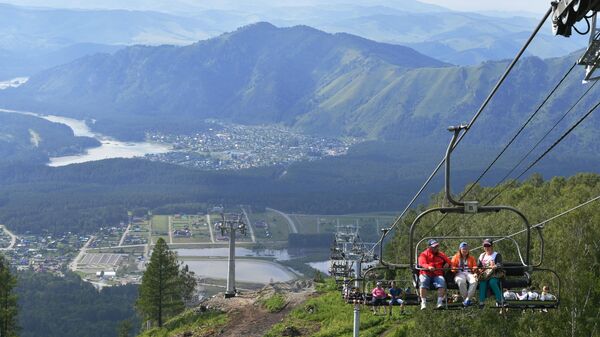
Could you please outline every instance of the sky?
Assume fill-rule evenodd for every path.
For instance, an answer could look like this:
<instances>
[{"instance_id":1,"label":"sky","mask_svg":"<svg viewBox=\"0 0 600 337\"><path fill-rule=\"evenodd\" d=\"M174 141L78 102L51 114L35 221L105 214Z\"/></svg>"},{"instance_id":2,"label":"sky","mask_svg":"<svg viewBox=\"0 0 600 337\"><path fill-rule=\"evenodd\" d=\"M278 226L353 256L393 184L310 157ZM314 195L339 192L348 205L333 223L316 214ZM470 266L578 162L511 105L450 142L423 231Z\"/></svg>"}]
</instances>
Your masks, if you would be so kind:
<instances>
[{"instance_id":1,"label":"sky","mask_svg":"<svg viewBox=\"0 0 600 337\"><path fill-rule=\"evenodd\" d=\"M422 2L434 4L456 10L463 11L506 11L513 12L524 11L543 14L550 6L550 0L503 0L499 1L489 0L418 0Z\"/></svg>"},{"instance_id":2,"label":"sky","mask_svg":"<svg viewBox=\"0 0 600 337\"><path fill-rule=\"evenodd\" d=\"M524 11L543 14L550 4L550 0L503 0L499 1L493 0L418 0L421 2L433 4L456 10L476 12L479 11L500 11L515 12ZM153 8L167 8L174 0L0 0L0 3L10 3L16 5L51 7L84 8L96 7L97 8L127 8L132 9L138 7L142 9ZM209 0L176 0L175 3L184 4L203 7L207 5L212 8L221 1ZM295 1L287 1L288 3L303 4L327 3L330 1L316 0L297 0ZM368 4L371 2L380 4L384 4L388 1L380 0L363 0L358 3ZM287 3L285 1L257 0L253 2L258 4L265 3ZM394 3L397 8L404 0L389 0L389 3ZM224 3L233 3L246 0L225 0ZM357 3L355 0L346 0L350 3ZM345 1L336 0L335 3L342 3Z\"/></svg>"}]
</instances>

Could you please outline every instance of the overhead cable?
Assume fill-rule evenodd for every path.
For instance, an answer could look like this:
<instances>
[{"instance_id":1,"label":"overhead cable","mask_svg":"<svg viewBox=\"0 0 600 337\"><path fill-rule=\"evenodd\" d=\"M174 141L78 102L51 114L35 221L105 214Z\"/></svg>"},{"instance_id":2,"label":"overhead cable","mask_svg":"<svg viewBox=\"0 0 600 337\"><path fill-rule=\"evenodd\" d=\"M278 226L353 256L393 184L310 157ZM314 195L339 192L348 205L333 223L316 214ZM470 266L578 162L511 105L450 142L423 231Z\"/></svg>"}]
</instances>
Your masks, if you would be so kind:
<instances>
[{"instance_id":1,"label":"overhead cable","mask_svg":"<svg viewBox=\"0 0 600 337\"><path fill-rule=\"evenodd\" d=\"M600 106L600 102L598 102L570 128L557 140L547 149L520 174L515 180L519 180L523 176L561 142L576 128L587 118ZM502 189L491 198L485 205L488 205L500 195L508 189L508 185L505 185ZM448 231L447 235L453 232L456 228L455 226L452 230ZM474 216L472 214L471 218ZM575 105L579 102L578 101Z\"/></svg>"},{"instance_id":2,"label":"overhead cable","mask_svg":"<svg viewBox=\"0 0 600 337\"><path fill-rule=\"evenodd\" d=\"M474 188L489 171L493 166L506 151L513 143L516 139L533 119L554 94L562 84L578 63L574 63L568 71L564 75L561 79L550 92L533 113L531 114L527 120L519 129L511 139L498 154L495 158L479 176L469 187L462 195L459 199L461 202L467 194ZM446 219L448 213L446 213L422 236L426 236L430 233L442 222Z\"/></svg>"},{"instance_id":3,"label":"overhead cable","mask_svg":"<svg viewBox=\"0 0 600 337\"><path fill-rule=\"evenodd\" d=\"M600 195L599 195L587 201L567 210L550 218L532 226L529 228L532 229L542 227L546 224L554 220L572 212L593 202L600 200ZM497 242L510 238L528 231L527 230L529 229L526 229L516 232L494 241ZM481 248L482 247L477 247L473 249Z\"/></svg>"},{"instance_id":4,"label":"overhead cable","mask_svg":"<svg viewBox=\"0 0 600 337\"><path fill-rule=\"evenodd\" d=\"M455 148L465 136L487 106L514 67L515 65L524 53L538 33L551 13L552 11L552 7L550 7L538 24L523 46L509 65L492 90L470 121L466 129L457 140L454 146ZM419 190L402 212L396 219L389 229L390 231L396 227L402 220L404 216L431 181L445 162L445 157L439 163ZM370 253L372 253L376 246L381 243L384 237L381 237L373 247Z\"/></svg>"}]
</instances>

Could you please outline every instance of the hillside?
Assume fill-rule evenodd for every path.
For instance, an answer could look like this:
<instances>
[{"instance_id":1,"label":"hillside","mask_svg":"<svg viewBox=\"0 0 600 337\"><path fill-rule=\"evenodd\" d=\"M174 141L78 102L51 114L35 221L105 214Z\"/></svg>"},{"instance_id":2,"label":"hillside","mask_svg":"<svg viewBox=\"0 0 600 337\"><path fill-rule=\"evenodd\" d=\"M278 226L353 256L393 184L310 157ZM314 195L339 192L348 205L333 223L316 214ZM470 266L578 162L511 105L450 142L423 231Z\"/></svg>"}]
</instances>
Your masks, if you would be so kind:
<instances>
[{"instance_id":1,"label":"hillside","mask_svg":"<svg viewBox=\"0 0 600 337\"><path fill-rule=\"evenodd\" d=\"M598 205L598 201L548 223L542 229L545 240L543 267L557 271L561 279L560 283L548 273L537 271L532 274L533 286L539 291L542 285L549 285L556 295L560 290L560 307L547 311L511 309L500 315L490 298L484 310L472 307L461 310L434 310L430 308L422 311L417 307L407 307L407 314L402 316L396 306L391 316L373 315L367 307L361 307L360 336L420 336L424 332L431 337L488 336L495 337L512 336L596 336L598 328L596 317L599 308L590 304L600 301L597 283L600 273L597 250L593 249L600 234ZM234 336L232 329L237 335L278 337L283 336L343 337L352 336L353 306L344 303L339 292L330 280L323 284L316 284L316 293L302 301L294 302L291 308L285 307L283 319L274 324L273 315L257 306L262 294L245 294L234 303L235 310L215 310L201 311L197 308L194 315L187 313L176 317L162 329L152 329L141 335L145 337L158 336L170 337L179 336ZM469 198L482 200L501 189L506 189L496 203L515 206L522 210L533 224L554 216L600 194L600 175L579 174L568 178L558 177L544 181L537 175L524 182L485 188L476 188ZM477 242L474 239L463 239L472 235L508 235L520 227L501 214L477 215L477 226L469 226L468 215L460 215L443 223L436 232L425 235L441 235L456 225L460 226L452 234L460 238L441 240L441 249L451 255L462 240ZM387 242L385 260L392 262L407 262L407 227L417 214L412 211L391 240ZM370 290L376 281L394 279L403 287L413 288L412 281L402 270L368 278L365 289ZM496 248L506 259L516 256L515 247L508 241L495 243ZM541 242L533 238L533 262L539 262ZM417 235L421 235L438 219L435 215L427 218ZM280 295L288 299L296 293L288 287L275 284L281 288ZM438 198L434 198L428 207L439 207ZM208 303L228 303L217 298ZM252 319L241 320L240 311ZM517 241L522 242L521 237L515 236ZM274 293L267 287L265 292ZM214 309L222 308L213 304ZM265 330L265 325L273 326Z\"/></svg>"},{"instance_id":2,"label":"hillside","mask_svg":"<svg viewBox=\"0 0 600 337\"><path fill-rule=\"evenodd\" d=\"M83 149L91 147L98 146L99 142L91 138L85 137L75 137L72 130L64 125L50 122L40 118L24 115L4 112L0 112L0 156L5 166L10 163L21 162L36 163L43 164L51 157L68 155L80 153Z\"/></svg>"},{"instance_id":3,"label":"hillside","mask_svg":"<svg viewBox=\"0 0 600 337\"><path fill-rule=\"evenodd\" d=\"M507 65L507 61L489 62L470 67L452 67L403 46L378 43L347 34L329 34L304 26L277 28L267 23L260 23L189 46L130 47L111 55L103 54L87 57L33 76L24 86L0 92L0 106L98 120L94 127L103 133L125 139L141 139L148 130L178 133L190 133L202 129L204 118L217 118L244 124L282 123L310 133L326 135L351 135L374 139L398 140L407 143L439 141L446 126L469 120ZM560 58L543 60L533 57L521 61L486 111L473 133L476 140L491 145L510 137L510 130L514 130L543 99L577 57L579 53ZM576 69L534 122L534 130L525 143L530 143L563 113L586 87L581 84L580 69ZM572 146L594 152L599 144L589 132L598 126L599 118L593 118L578 132ZM597 89L583 103L584 107L600 98Z\"/></svg>"},{"instance_id":4,"label":"hillside","mask_svg":"<svg viewBox=\"0 0 600 337\"><path fill-rule=\"evenodd\" d=\"M206 118L220 118L242 123L280 123L293 124L300 116L330 102L324 102L333 95L353 96L355 92L361 94L344 100L346 107L360 103L365 95L371 95L381 89L385 82L378 84L380 77L394 78L410 69L418 67L441 67L446 65L406 47L378 43L346 34L331 35L308 27L276 28L266 22L241 28L234 32L188 46L130 47L111 55L99 55L86 57L69 64L48 70L32 77L20 90L8 90L0 94L0 105L31 109L35 111L53 111L58 114L98 119L97 127L105 133L130 138L140 138L147 129L167 128L187 132ZM336 126L334 121L319 131L337 133L348 131L344 125Z\"/></svg>"},{"instance_id":5,"label":"hillside","mask_svg":"<svg viewBox=\"0 0 600 337\"><path fill-rule=\"evenodd\" d=\"M139 337L162 337L180 335L191 337L218 337L261 336L271 328L271 326L279 322L294 309L316 294L315 286L311 280L299 280L286 283L272 283L257 291L246 291L231 299L224 299L222 292L204 301L200 305L177 316L166 322L163 328L153 328L142 333Z\"/></svg>"}]
</instances>

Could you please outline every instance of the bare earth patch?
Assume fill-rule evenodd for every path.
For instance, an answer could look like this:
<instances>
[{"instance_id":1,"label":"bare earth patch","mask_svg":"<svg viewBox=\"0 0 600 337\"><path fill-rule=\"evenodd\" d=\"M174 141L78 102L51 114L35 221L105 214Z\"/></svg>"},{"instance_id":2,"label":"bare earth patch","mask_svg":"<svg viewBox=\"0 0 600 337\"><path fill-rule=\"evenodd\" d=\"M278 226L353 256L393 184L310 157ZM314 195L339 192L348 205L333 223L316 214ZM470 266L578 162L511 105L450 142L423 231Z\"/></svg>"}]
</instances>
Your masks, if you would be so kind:
<instances>
[{"instance_id":1,"label":"bare earth patch","mask_svg":"<svg viewBox=\"0 0 600 337\"><path fill-rule=\"evenodd\" d=\"M282 283L276 283L268 285L256 292L245 292L233 298L225 299L221 293L217 295L201 304L210 309L219 310L227 313L229 319L228 323L217 332L206 332L200 335L195 334L190 332L179 335L185 337L205 336L206 337L247 337L262 336L275 324L281 322L286 315L294 308L303 302L316 292L312 281L302 280ZM285 297L286 304L281 311L271 313L261 306L260 300L268 298L276 293Z\"/></svg>"}]
</instances>

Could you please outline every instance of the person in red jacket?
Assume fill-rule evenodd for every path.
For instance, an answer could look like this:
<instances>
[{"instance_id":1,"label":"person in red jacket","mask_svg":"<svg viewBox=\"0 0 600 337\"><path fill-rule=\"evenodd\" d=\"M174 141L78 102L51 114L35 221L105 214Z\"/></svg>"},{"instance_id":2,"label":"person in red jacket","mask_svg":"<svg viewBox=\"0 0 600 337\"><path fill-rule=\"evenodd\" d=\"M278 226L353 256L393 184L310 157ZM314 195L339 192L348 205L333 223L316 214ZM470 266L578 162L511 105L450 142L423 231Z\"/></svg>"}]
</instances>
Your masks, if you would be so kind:
<instances>
[{"instance_id":1,"label":"person in red jacket","mask_svg":"<svg viewBox=\"0 0 600 337\"><path fill-rule=\"evenodd\" d=\"M443 252L439 251L439 242L434 239L428 240L428 248L421 253L418 258L418 264L422 269L420 272L419 279L420 287L419 289L421 301L421 310L426 309L426 302L427 290L430 289L432 284L437 289L438 295L437 304L436 308L442 308L446 290L446 285L443 268L448 268L450 265L450 260Z\"/></svg>"}]
</instances>

